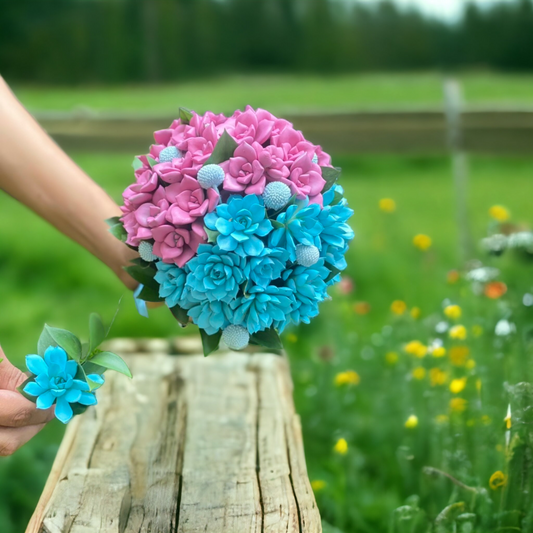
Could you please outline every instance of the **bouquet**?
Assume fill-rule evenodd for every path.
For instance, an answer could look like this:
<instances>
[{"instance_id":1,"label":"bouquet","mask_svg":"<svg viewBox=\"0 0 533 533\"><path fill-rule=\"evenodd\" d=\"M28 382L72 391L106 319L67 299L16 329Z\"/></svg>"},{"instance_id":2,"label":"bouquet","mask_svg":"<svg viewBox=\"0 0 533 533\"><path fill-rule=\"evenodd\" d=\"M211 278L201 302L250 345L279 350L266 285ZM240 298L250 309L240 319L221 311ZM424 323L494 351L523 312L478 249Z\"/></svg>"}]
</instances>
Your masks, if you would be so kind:
<instances>
[{"instance_id":1,"label":"bouquet","mask_svg":"<svg viewBox=\"0 0 533 533\"><path fill-rule=\"evenodd\" d=\"M347 222L353 213L343 196L343 190L337 183L341 170L332 166L330 156L303 136L291 123L264 110L247 108L228 117L207 112L203 116L180 108L179 117L168 129L155 132L150 153L134 158L135 182L124 190L123 216L108 220L114 235L139 252L140 258L125 269L141 284L135 294L140 302L164 302L183 327L191 321L199 327L206 355L217 349L221 338L230 349L241 350L251 343L274 349L282 349L279 334L290 324L307 323L319 313L318 304L328 298L327 288L340 280L339 273L346 268L345 253L354 234Z\"/></svg>"},{"instance_id":2,"label":"bouquet","mask_svg":"<svg viewBox=\"0 0 533 533\"><path fill-rule=\"evenodd\" d=\"M75 415L83 413L89 406L97 404L96 392L104 383L104 372L109 369L123 374L131 378L131 373L126 363L117 355L111 352L101 350L99 346L108 334L99 315L92 313L89 320L89 341L83 344L77 336L66 330L45 325L37 345L37 354L26 355L26 365L29 371L29 377L17 390L35 404L38 409L48 409L55 405L55 417L65 424Z\"/></svg>"}]
</instances>

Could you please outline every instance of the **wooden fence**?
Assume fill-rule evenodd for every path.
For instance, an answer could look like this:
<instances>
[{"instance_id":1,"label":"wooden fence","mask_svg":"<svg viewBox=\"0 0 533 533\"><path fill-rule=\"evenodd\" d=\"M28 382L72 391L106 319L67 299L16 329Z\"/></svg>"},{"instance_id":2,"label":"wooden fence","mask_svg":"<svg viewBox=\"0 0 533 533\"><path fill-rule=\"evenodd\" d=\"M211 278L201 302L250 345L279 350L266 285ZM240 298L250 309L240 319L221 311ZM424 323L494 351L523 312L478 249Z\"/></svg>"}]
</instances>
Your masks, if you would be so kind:
<instances>
[{"instance_id":1,"label":"wooden fence","mask_svg":"<svg viewBox=\"0 0 533 533\"><path fill-rule=\"evenodd\" d=\"M421 109L419 110L342 112L334 113L297 114L286 117L311 140L331 152L360 154L371 153L422 153L427 152L442 153L448 150L446 117L442 109ZM165 115L105 114L84 110L67 113L35 113L36 118L61 146L68 150L115 151L145 152L152 139L153 131L168 127L177 113ZM476 153L533 154L533 109L466 109L461 118L463 150Z\"/></svg>"}]
</instances>

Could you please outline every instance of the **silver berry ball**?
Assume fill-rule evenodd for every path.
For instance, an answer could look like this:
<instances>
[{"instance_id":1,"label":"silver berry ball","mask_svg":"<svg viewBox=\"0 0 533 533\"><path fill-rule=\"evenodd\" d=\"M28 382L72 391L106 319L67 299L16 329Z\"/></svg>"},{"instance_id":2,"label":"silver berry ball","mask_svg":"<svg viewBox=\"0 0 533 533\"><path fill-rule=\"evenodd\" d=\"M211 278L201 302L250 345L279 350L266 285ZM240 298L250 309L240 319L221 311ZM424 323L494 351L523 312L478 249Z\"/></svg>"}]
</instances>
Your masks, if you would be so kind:
<instances>
[{"instance_id":1,"label":"silver berry ball","mask_svg":"<svg viewBox=\"0 0 533 533\"><path fill-rule=\"evenodd\" d=\"M305 267L309 267L317 263L320 257L320 252L316 246L310 246L299 244L296 248L296 258L298 264Z\"/></svg>"},{"instance_id":2,"label":"silver berry ball","mask_svg":"<svg viewBox=\"0 0 533 533\"><path fill-rule=\"evenodd\" d=\"M222 334L222 340L230 349L235 350L241 350L248 346L250 337L249 333L246 328L236 325L230 325L225 328Z\"/></svg>"},{"instance_id":3,"label":"silver berry ball","mask_svg":"<svg viewBox=\"0 0 533 533\"><path fill-rule=\"evenodd\" d=\"M161 151L159 155L159 162L162 163L167 162L171 162L173 159L182 157L181 154L178 149L174 146L168 146Z\"/></svg>"},{"instance_id":4,"label":"silver berry ball","mask_svg":"<svg viewBox=\"0 0 533 533\"><path fill-rule=\"evenodd\" d=\"M214 164L206 165L199 170L197 177L199 183L202 188L206 189L211 188L215 188L222 184L224 180L225 174L223 169L218 165Z\"/></svg>"}]
</instances>

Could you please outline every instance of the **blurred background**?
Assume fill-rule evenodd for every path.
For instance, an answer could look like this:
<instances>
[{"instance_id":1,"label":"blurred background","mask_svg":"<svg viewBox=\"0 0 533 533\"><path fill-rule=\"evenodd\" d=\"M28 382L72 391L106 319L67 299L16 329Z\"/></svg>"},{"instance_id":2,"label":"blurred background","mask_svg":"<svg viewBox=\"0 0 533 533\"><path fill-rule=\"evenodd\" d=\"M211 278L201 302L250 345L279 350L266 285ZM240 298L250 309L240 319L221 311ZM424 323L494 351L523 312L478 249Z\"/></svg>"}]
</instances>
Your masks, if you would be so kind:
<instances>
[{"instance_id":1,"label":"blurred background","mask_svg":"<svg viewBox=\"0 0 533 533\"><path fill-rule=\"evenodd\" d=\"M311 141L321 144L343 170L342 184L354 213L351 224L357 234L348 255L348 270L313 324L286 332L284 340L291 359L297 407L302 416L309 472L327 532L533 531L533 450L531 429L533 326L533 1L397 0L0 0L0 73L31 112L80 166L120 204L122 191L133 180L132 156L148 151L153 130L168 127L180 107L230 113L249 104L291 119ZM24 355L34 352L44 322L88 336L87 315L96 310L109 323L125 290L103 265L8 197L0 194L0 340L7 355L22 368ZM23 532L42 489L64 429L56 421L12 457L0 459L0 530L5 533ZM166 309L153 310L149 321L137 315L130 294L124 295L112 336L173 336L182 333Z\"/></svg>"}]
</instances>

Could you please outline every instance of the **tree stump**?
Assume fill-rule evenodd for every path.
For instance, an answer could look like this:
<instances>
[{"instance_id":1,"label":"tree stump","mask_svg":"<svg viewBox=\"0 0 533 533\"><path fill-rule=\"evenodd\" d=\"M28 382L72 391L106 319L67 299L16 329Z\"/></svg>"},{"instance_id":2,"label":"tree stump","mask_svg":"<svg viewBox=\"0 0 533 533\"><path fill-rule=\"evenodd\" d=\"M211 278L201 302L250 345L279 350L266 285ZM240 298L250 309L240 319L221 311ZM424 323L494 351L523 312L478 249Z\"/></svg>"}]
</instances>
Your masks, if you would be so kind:
<instances>
[{"instance_id":1,"label":"tree stump","mask_svg":"<svg viewBox=\"0 0 533 533\"><path fill-rule=\"evenodd\" d=\"M127 339L115 339L108 346L126 358L134 376L133 380L110 372L106 385L98 392L99 404L73 420L67 430L40 501L26 533L169 533L218 532L237 533L290 532L321 533L319 514L307 474L299 418L294 409L291 377L286 359L277 355L227 352L205 358L201 355L169 355L170 351L202 353L198 340L184 339L172 343L156 339L138 342Z\"/></svg>"}]
</instances>

